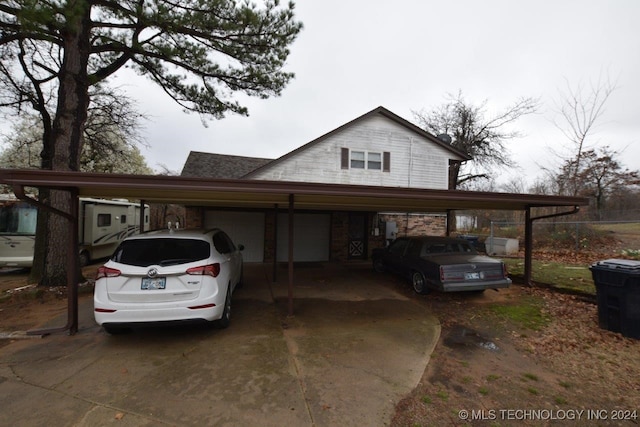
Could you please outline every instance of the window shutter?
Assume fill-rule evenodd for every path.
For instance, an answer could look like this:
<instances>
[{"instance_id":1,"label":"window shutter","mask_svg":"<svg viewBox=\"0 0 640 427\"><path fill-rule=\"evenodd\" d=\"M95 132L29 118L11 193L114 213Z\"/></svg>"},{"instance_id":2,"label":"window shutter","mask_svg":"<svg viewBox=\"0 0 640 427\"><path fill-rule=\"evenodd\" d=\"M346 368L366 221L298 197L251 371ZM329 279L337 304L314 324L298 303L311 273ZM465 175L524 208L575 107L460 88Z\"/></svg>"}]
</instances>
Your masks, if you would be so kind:
<instances>
[{"instance_id":1,"label":"window shutter","mask_svg":"<svg viewBox=\"0 0 640 427\"><path fill-rule=\"evenodd\" d=\"M383 155L383 172L390 172L390 152L384 152Z\"/></svg>"},{"instance_id":2,"label":"window shutter","mask_svg":"<svg viewBox=\"0 0 640 427\"><path fill-rule=\"evenodd\" d=\"M344 169L349 169L349 149L347 148L342 148L341 151L341 168Z\"/></svg>"}]
</instances>

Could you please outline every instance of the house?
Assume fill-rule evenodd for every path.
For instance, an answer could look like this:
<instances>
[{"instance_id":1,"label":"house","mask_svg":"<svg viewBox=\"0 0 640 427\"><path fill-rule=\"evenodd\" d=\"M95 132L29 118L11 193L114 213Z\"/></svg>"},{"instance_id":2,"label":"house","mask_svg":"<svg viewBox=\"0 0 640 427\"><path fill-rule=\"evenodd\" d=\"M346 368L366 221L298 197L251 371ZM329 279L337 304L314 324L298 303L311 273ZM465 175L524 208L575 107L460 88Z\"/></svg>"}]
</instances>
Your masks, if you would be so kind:
<instances>
[{"instance_id":1,"label":"house","mask_svg":"<svg viewBox=\"0 0 640 427\"><path fill-rule=\"evenodd\" d=\"M269 159L191 152L185 164L181 175L185 177L198 177L319 183L332 184L448 190L449 164L470 160L469 156L381 106L359 117L277 159ZM366 259L373 248L383 246L393 230L400 234L408 234L413 227L420 227L420 231L443 235L445 228L445 217L440 213L430 216L400 213L395 214L360 211L340 211L306 212L296 211L294 215L294 261L313 261ZM225 229L235 241L245 246L245 261L284 261L288 259L288 213L285 206L276 206L271 210L228 210L199 206L187 206L186 219L188 227L205 227L218 226Z\"/></svg>"}]
</instances>

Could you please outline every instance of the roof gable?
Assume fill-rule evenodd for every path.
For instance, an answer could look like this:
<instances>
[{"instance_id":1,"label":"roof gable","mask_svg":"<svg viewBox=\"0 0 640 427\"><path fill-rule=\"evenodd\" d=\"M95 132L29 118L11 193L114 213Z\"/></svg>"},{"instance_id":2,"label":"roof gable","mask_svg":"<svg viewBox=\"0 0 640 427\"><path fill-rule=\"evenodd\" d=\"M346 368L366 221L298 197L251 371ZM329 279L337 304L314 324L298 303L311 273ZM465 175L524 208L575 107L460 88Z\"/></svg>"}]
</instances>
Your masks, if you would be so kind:
<instances>
[{"instance_id":1,"label":"roof gable","mask_svg":"<svg viewBox=\"0 0 640 427\"><path fill-rule=\"evenodd\" d=\"M271 162L265 164L247 174L246 177L250 178L259 173L276 166L280 163L306 150L347 129L355 126L373 116L379 115L386 118L433 143L451 153L452 157L461 161L472 160L468 155L446 143L430 133L410 122L393 113L385 108L381 106L329 132L294 150Z\"/></svg>"}]
</instances>

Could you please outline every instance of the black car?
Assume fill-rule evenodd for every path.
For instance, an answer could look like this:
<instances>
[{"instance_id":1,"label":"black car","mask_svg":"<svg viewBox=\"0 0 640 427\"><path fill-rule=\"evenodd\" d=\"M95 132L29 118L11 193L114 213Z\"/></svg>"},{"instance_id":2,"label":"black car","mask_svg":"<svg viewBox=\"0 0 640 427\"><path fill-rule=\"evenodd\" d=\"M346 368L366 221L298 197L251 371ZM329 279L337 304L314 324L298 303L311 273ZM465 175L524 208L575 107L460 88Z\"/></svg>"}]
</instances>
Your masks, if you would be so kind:
<instances>
[{"instance_id":1,"label":"black car","mask_svg":"<svg viewBox=\"0 0 640 427\"><path fill-rule=\"evenodd\" d=\"M389 271L400 275L410 280L415 291L420 294L426 294L432 289L448 292L463 291L483 291L487 289L506 288L511 284L505 265L502 261L479 254L469 241L460 239L446 237L425 236L421 237L401 237L392 242L387 248L373 250L373 267L378 272Z\"/></svg>"}]
</instances>

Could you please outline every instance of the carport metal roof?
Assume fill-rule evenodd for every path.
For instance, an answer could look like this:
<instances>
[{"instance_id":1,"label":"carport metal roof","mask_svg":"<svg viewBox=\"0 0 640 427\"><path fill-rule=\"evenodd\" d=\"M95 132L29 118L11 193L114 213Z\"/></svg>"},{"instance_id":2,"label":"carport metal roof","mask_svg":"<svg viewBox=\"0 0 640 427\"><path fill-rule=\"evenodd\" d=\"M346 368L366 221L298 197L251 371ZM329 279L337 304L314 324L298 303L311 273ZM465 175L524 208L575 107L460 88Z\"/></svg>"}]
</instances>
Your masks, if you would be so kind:
<instances>
[{"instance_id":1,"label":"carport metal roof","mask_svg":"<svg viewBox=\"0 0 640 427\"><path fill-rule=\"evenodd\" d=\"M588 205L588 198L574 197L421 189L256 180L243 179L229 180L168 176L105 174L40 170L0 170L0 182L12 187L17 196L29 200L24 194L24 187L35 187L68 190L79 196L91 197L139 199L147 203L151 202L241 208L261 208L288 207L290 215L296 209L346 211L444 212L450 210L486 209L491 210L524 210L526 214L525 239L525 281L531 281L532 223L537 219L574 213L582 206ZM73 268L69 268L69 312L67 325L55 330L68 330L72 334L77 331L78 310L77 279L73 277ZM289 214L289 312L293 315L293 223ZM538 207L551 207L572 208L572 210L533 218L530 209ZM77 225L76 209L72 206L70 214L61 213ZM72 252L76 249L72 242L68 249ZM73 203L77 207L77 197Z\"/></svg>"},{"instance_id":2,"label":"carport metal roof","mask_svg":"<svg viewBox=\"0 0 640 427\"><path fill-rule=\"evenodd\" d=\"M461 191L311 183L238 179L230 180L168 176L105 174L40 170L0 170L0 182L12 186L56 188L61 189L77 189L79 196L92 197L141 199L147 202L158 202L242 208L272 208L276 205L288 207L290 195L294 195L295 209L332 210L396 211L407 212L443 212L449 210L474 209L499 210L525 210L536 207L571 207L588 205L588 199L580 197L553 196L521 194Z\"/></svg>"}]
</instances>

